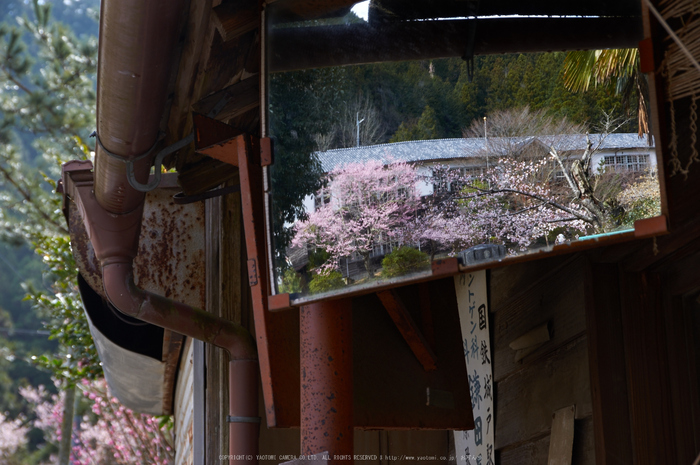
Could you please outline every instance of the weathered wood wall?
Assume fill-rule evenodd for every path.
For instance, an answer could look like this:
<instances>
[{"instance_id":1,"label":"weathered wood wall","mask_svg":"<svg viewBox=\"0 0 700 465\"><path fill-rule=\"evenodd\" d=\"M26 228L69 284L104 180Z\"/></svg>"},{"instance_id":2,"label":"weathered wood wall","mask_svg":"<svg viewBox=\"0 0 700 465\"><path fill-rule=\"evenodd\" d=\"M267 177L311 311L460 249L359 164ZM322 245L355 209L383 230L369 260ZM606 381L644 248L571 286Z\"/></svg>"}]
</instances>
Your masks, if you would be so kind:
<instances>
[{"instance_id":1,"label":"weathered wood wall","mask_svg":"<svg viewBox=\"0 0 700 465\"><path fill-rule=\"evenodd\" d=\"M242 270L246 260L244 255L240 200L240 194L232 194L208 200L206 206L207 252L207 311L243 325L247 327L252 318L249 313L247 279L241 279L246 275ZM228 426L225 419L228 414L228 356L225 351L210 345L205 345L205 367L205 430L206 446L204 463L213 463L219 460L219 455L228 455Z\"/></svg>"},{"instance_id":2,"label":"weathered wood wall","mask_svg":"<svg viewBox=\"0 0 700 465\"><path fill-rule=\"evenodd\" d=\"M493 270L490 274L490 288L495 394L495 445L497 461L502 464L547 464L552 418L555 411L572 405L576 406L573 464L595 464L588 344L586 328L586 305L585 292L587 263L584 257L577 255L552 258ZM550 340L518 362L514 362L515 352L508 346L512 341L544 324L548 324L551 336Z\"/></svg>"}]
</instances>

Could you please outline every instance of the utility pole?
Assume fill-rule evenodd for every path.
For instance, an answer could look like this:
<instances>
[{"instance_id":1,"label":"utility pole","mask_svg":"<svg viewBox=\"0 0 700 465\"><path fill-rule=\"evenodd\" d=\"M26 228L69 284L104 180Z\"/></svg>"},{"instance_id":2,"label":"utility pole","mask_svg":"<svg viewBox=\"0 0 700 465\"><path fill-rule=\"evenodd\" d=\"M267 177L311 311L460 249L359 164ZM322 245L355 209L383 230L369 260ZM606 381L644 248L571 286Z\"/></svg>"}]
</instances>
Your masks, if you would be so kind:
<instances>
[{"instance_id":1,"label":"utility pole","mask_svg":"<svg viewBox=\"0 0 700 465\"><path fill-rule=\"evenodd\" d=\"M484 135L485 145L488 145L487 126L487 117L485 116L483 117L484 125ZM486 167L488 173L489 165L489 154L488 147L486 147Z\"/></svg>"},{"instance_id":2,"label":"utility pole","mask_svg":"<svg viewBox=\"0 0 700 465\"><path fill-rule=\"evenodd\" d=\"M360 123L362 123L365 119L364 117L361 121L359 118L359 112L357 112L356 117L357 137L357 145L355 146L359 147L360 145Z\"/></svg>"}]
</instances>

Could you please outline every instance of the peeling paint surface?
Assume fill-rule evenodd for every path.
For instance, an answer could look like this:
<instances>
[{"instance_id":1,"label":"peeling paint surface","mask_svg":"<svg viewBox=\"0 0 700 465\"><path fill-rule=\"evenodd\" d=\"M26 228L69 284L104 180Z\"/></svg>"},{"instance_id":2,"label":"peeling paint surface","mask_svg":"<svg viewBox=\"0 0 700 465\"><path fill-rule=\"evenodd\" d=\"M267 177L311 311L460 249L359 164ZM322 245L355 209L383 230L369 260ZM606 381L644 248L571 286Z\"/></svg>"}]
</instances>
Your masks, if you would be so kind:
<instances>
[{"instance_id":1,"label":"peeling paint surface","mask_svg":"<svg viewBox=\"0 0 700 465\"><path fill-rule=\"evenodd\" d=\"M205 308L205 273L204 206L202 202L180 205L174 204L173 197L180 189L176 188L161 188L148 193L144 210L142 228L139 244L138 254L134 261L135 279L138 286L148 291L197 308Z\"/></svg>"}]
</instances>

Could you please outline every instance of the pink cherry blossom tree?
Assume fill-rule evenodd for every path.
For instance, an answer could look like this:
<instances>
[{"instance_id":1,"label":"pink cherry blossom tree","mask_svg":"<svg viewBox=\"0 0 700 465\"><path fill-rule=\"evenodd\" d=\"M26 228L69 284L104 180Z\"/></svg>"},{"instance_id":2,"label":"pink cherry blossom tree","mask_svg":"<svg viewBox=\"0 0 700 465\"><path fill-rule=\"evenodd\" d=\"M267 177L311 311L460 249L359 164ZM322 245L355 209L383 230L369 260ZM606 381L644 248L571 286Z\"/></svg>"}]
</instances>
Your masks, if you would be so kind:
<instances>
[{"instance_id":1,"label":"pink cherry blossom tree","mask_svg":"<svg viewBox=\"0 0 700 465\"><path fill-rule=\"evenodd\" d=\"M0 462L7 463L12 455L22 446L27 442L26 434L29 430L23 418L17 418L13 420L9 419L6 415L0 413Z\"/></svg>"},{"instance_id":2,"label":"pink cherry blossom tree","mask_svg":"<svg viewBox=\"0 0 700 465\"><path fill-rule=\"evenodd\" d=\"M375 247L391 241L404 242L408 235L408 228L415 216L420 202L417 173L414 167L404 162L389 163L386 167L381 161L373 160L364 163L354 163L334 170L328 174L325 190L330 192L330 202L324 203L305 220L295 224L295 235L292 243L294 247L310 245L325 250L330 257L321 269L334 268L338 266L340 258L357 254L362 257L367 271L372 275L370 256Z\"/></svg>"},{"instance_id":3,"label":"pink cherry blossom tree","mask_svg":"<svg viewBox=\"0 0 700 465\"><path fill-rule=\"evenodd\" d=\"M84 415L74 427L73 436L72 463L76 465L137 464L147 464L166 465L173 462L174 453L171 433L159 418L150 415L138 414L121 405L118 400L110 395L105 380L92 381L83 380L80 389L91 405L91 413ZM42 387L36 388L29 387L19 390L21 394L33 408L36 416L32 426L41 429L49 442L58 443L61 438L61 427L63 411L64 391L57 395L51 395Z\"/></svg>"},{"instance_id":4,"label":"pink cherry blossom tree","mask_svg":"<svg viewBox=\"0 0 700 465\"><path fill-rule=\"evenodd\" d=\"M549 181L547 173L552 163L547 158L522 160L511 157L503 157L493 161L492 167L480 177L469 177L457 170L451 170L447 167L435 167L432 173L433 179L439 179L441 183L455 186L446 194L437 194L426 202L427 207L413 228L415 240L427 240L455 252L475 245L490 242L504 244L511 250L525 250L535 241L546 236L557 227L565 226L574 231L584 231L590 221L585 210L572 196L562 192L558 185Z\"/></svg>"}]
</instances>

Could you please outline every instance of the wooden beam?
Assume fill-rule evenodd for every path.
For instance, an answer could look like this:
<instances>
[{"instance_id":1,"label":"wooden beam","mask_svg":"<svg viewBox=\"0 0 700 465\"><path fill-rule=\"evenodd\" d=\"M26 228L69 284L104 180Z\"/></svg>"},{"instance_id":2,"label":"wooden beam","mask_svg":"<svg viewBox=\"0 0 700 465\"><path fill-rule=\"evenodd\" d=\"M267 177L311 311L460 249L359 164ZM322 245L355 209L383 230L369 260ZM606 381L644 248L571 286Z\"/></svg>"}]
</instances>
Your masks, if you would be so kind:
<instances>
[{"instance_id":1,"label":"wooden beam","mask_svg":"<svg viewBox=\"0 0 700 465\"><path fill-rule=\"evenodd\" d=\"M225 43L260 26L260 14L257 2L225 2L213 8L213 22Z\"/></svg>"},{"instance_id":2,"label":"wooden beam","mask_svg":"<svg viewBox=\"0 0 700 465\"><path fill-rule=\"evenodd\" d=\"M675 444L670 445L678 451L678 463L693 463L694 459L700 450L700 387L698 381L698 330L700 330L700 306L697 300L697 294L690 297L674 297L670 304L673 309L673 314L666 319L666 330L669 344L668 353L669 379L675 428Z\"/></svg>"},{"instance_id":3,"label":"wooden beam","mask_svg":"<svg viewBox=\"0 0 700 465\"><path fill-rule=\"evenodd\" d=\"M548 461L548 465L571 465L574 439L574 433L575 405L574 405L557 410L553 415Z\"/></svg>"},{"instance_id":4,"label":"wooden beam","mask_svg":"<svg viewBox=\"0 0 700 465\"><path fill-rule=\"evenodd\" d=\"M530 16L534 15L555 16L621 16L640 13L640 2L633 0L619 0L615 2L599 0L583 2L564 2L557 0L542 0L535 2L525 2L521 0L500 0L496 2L480 2L460 0L445 0L438 2L426 2L422 0L372 0L371 9L380 10L390 17L398 17L404 19L422 19L438 17L444 18L468 16L467 4L472 3L478 3L478 16L494 16L517 15ZM374 11L370 9L370 21Z\"/></svg>"},{"instance_id":5,"label":"wooden beam","mask_svg":"<svg viewBox=\"0 0 700 465\"><path fill-rule=\"evenodd\" d=\"M694 221L685 225L681 228L672 229L670 234L659 237L653 240L645 241L638 251L629 256L624 262L624 268L631 272L638 272L651 267L658 269L662 268L665 264L695 251L700 251L700 241L696 241L700 234L700 217Z\"/></svg>"},{"instance_id":6,"label":"wooden beam","mask_svg":"<svg viewBox=\"0 0 700 465\"><path fill-rule=\"evenodd\" d=\"M206 438L204 463L209 463L224 453L228 453L228 432L221 427L226 424L225 418L228 413L228 368L227 357L224 351L208 344L205 347L205 379L201 381L205 388L205 426L204 437ZM220 255L221 224L220 220L221 210L221 197L205 200L205 227L206 231L205 256L207 273L206 278L206 310L217 316L229 318L231 315L223 313L228 309L223 308L220 301L221 295L220 289L221 282Z\"/></svg>"},{"instance_id":7,"label":"wooden beam","mask_svg":"<svg viewBox=\"0 0 700 465\"><path fill-rule=\"evenodd\" d=\"M191 105L200 95L198 89L200 85L198 78L208 59L212 37L216 31L210 25L210 17L212 9L212 0L203 0L201 1L191 2L186 27L187 35L184 41L176 82L172 106L169 113L168 124L168 139L175 141L180 139L191 131ZM185 157L178 157L178 172L181 167Z\"/></svg>"},{"instance_id":8,"label":"wooden beam","mask_svg":"<svg viewBox=\"0 0 700 465\"><path fill-rule=\"evenodd\" d=\"M435 338L430 299L430 286L426 283L420 283L418 286L421 316L421 324L424 336L432 349L435 345Z\"/></svg>"},{"instance_id":9,"label":"wooden beam","mask_svg":"<svg viewBox=\"0 0 700 465\"><path fill-rule=\"evenodd\" d=\"M700 288L700 275L697 270L700 270L700 252L696 252L670 262L664 269L668 273L670 286L669 290L671 295L677 296L697 292Z\"/></svg>"},{"instance_id":10,"label":"wooden beam","mask_svg":"<svg viewBox=\"0 0 700 465\"><path fill-rule=\"evenodd\" d=\"M535 2L524 2L520 0L500 0L496 2L479 2L478 11L479 16L530 15L571 16L621 16L639 13L640 7L639 2L634 0L573 2L564 2L557 0L547 0ZM440 2L427 2L420 0L372 0L370 8L370 20L377 10L382 10L388 17L399 17L403 19L422 19L440 17L444 18L465 16L465 5L472 3L464 0L444 0ZM344 6L349 9L357 0L287 0L283 2L279 0L268 0L264 3L277 14L285 18L302 19L312 19L330 14Z\"/></svg>"},{"instance_id":11,"label":"wooden beam","mask_svg":"<svg viewBox=\"0 0 700 465\"><path fill-rule=\"evenodd\" d=\"M429 59L464 56L466 47L465 42L470 20L402 22L383 24L378 29L365 24L354 24L338 26L301 27L272 29L270 35L269 72L381 62ZM640 18L617 17L613 18L540 18L518 19L492 19L479 22L474 49L474 55L501 54L505 53L557 51L581 49L622 48L636 47L642 35Z\"/></svg>"},{"instance_id":12,"label":"wooden beam","mask_svg":"<svg viewBox=\"0 0 700 465\"><path fill-rule=\"evenodd\" d=\"M400 297L395 290L377 292L377 294L396 326L414 354L426 371L431 371L437 368L436 357L432 350L417 326Z\"/></svg>"},{"instance_id":13,"label":"wooden beam","mask_svg":"<svg viewBox=\"0 0 700 465\"><path fill-rule=\"evenodd\" d=\"M259 75L255 74L204 98L194 104L193 111L221 121L227 121L243 114L252 109L259 107L260 103L259 96Z\"/></svg>"},{"instance_id":14,"label":"wooden beam","mask_svg":"<svg viewBox=\"0 0 700 465\"><path fill-rule=\"evenodd\" d=\"M270 13L270 17L273 17L276 23L284 21L299 21L317 19L333 16L340 17L348 13L357 0L298 0L290 1L266 0L266 4Z\"/></svg>"}]
</instances>

